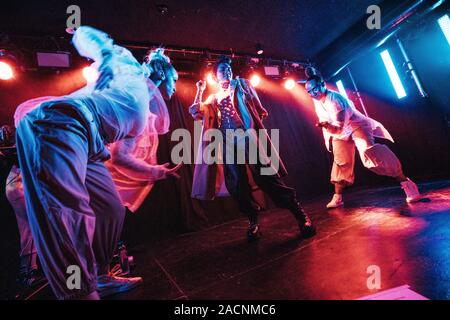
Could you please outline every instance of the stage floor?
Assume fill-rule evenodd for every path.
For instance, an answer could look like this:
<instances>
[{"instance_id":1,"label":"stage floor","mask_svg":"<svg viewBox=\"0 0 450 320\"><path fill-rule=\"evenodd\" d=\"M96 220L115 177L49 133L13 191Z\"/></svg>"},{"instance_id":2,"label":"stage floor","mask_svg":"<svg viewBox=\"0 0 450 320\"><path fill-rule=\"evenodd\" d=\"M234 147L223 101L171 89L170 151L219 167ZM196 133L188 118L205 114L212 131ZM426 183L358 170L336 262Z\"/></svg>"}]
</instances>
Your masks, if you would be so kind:
<instances>
[{"instance_id":1,"label":"stage floor","mask_svg":"<svg viewBox=\"0 0 450 320\"><path fill-rule=\"evenodd\" d=\"M134 274L144 276L144 284L131 292L113 297L117 299L353 299L406 284L413 290L431 299L450 299L450 180L419 185L426 197L423 201L412 205L405 204L402 190L398 187L382 188L356 191L348 194L345 207L328 211L323 209L329 198L321 198L304 206L314 220L318 230L317 236L304 241L298 238L297 227L289 212L282 210L271 211L261 214L261 229L264 236L256 243L246 243L245 236L247 224L245 218L220 225L205 231L188 234L154 244L149 248L136 251L134 257L137 264ZM367 268L373 265L379 266L381 271L381 290L369 290L367 286Z\"/></svg>"},{"instance_id":2,"label":"stage floor","mask_svg":"<svg viewBox=\"0 0 450 320\"><path fill-rule=\"evenodd\" d=\"M353 191L346 195L346 207L327 211L323 208L330 198L320 198L304 205L317 226L318 234L313 239L303 240L298 237L298 229L289 212L282 210L275 210L261 214L260 226L263 234L259 242L248 244L245 238L247 223L245 219L235 220L204 231L188 234L135 249L133 254L137 265L133 274L144 277L144 284L130 292L111 297L115 299L355 299L384 290L408 284L416 292L430 299L450 299L450 180L419 184L426 198L421 202L409 205L404 202L404 195L400 187L393 187ZM368 289L368 266L378 266L381 271L381 289Z\"/></svg>"}]
</instances>

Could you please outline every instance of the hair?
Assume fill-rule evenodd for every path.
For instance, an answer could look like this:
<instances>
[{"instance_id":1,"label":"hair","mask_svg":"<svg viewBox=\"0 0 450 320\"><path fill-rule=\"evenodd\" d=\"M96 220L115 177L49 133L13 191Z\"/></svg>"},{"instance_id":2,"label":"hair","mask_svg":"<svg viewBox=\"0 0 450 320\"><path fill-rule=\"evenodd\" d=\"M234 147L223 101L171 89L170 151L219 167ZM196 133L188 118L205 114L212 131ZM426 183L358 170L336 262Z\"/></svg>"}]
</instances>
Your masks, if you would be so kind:
<instances>
[{"instance_id":1,"label":"hair","mask_svg":"<svg viewBox=\"0 0 450 320\"><path fill-rule=\"evenodd\" d=\"M159 47L148 52L146 56L144 57L144 61L142 65L143 66L146 77L151 77L155 75L158 71L163 70L166 75L170 72L177 74L175 68L172 66L170 58L164 54L164 48Z\"/></svg>"},{"instance_id":2,"label":"hair","mask_svg":"<svg viewBox=\"0 0 450 320\"><path fill-rule=\"evenodd\" d=\"M308 66L305 70L306 71L304 71L307 78L309 78L313 76L321 76L321 74L319 70L312 66Z\"/></svg>"},{"instance_id":3,"label":"hair","mask_svg":"<svg viewBox=\"0 0 450 320\"><path fill-rule=\"evenodd\" d=\"M309 77L308 78L306 82L314 81L320 84L324 84L324 80L321 76L317 75L312 75Z\"/></svg>"},{"instance_id":4,"label":"hair","mask_svg":"<svg viewBox=\"0 0 450 320\"><path fill-rule=\"evenodd\" d=\"M216 76L218 68L220 64L226 64L231 65L232 61L233 60L229 57L225 55L221 55L216 61L214 64L213 70L214 72L214 76Z\"/></svg>"}]
</instances>

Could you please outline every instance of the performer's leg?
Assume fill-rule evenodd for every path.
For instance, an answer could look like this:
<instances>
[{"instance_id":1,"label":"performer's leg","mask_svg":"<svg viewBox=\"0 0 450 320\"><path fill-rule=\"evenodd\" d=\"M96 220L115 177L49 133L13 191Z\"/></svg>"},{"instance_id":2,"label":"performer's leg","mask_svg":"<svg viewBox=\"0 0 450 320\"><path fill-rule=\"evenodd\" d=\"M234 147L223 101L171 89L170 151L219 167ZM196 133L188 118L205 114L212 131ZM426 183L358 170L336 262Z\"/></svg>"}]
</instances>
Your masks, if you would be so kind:
<instances>
[{"instance_id":1,"label":"performer's leg","mask_svg":"<svg viewBox=\"0 0 450 320\"><path fill-rule=\"evenodd\" d=\"M352 134L353 141L354 140L364 166L375 173L379 175L394 177L401 185L405 192L408 202L414 202L420 200L421 197L416 184L409 179L404 175L400 161L394 153L385 145L375 143L372 131L370 127L361 127Z\"/></svg>"},{"instance_id":2,"label":"performer's leg","mask_svg":"<svg viewBox=\"0 0 450 320\"><path fill-rule=\"evenodd\" d=\"M257 240L259 237L258 214L258 207L252 197L247 172L247 168L245 164L226 164L225 162L224 167L225 184L230 194L238 203L240 211L247 215L249 222L249 226L247 232L247 236L249 241Z\"/></svg>"},{"instance_id":3,"label":"performer's leg","mask_svg":"<svg viewBox=\"0 0 450 320\"><path fill-rule=\"evenodd\" d=\"M28 220L26 208L21 174L20 170L17 166L13 166L7 178L5 191L7 199L12 207L14 211L16 218L19 231L20 241L20 250L19 254L20 260L20 267L19 274L28 274L34 270L37 270L37 253L32 236Z\"/></svg>"},{"instance_id":4,"label":"performer's leg","mask_svg":"<svg viewBox=\"0 0 450 320\"><path fill-rule=\"evenodd\" d=\"M110 266L113 256L121 235L125 214L125 208L122 204L109 171L102 162L89 162L87 168L86 185L90 198L90 205L93 209L96 217L96 222L93 243L93 248L97 264L97 290L101 298L103 298L118 293L128 291L142 283L143 279L139 277L134 277L124 278L110 273Z\"/></svg>"},{"instance_id":5,"label":"performer's leg","mask_svg":"<svg viewBox=\"0 0 450 320\"><path fill-rule=\"evenodd\" d=\"M383 175L396 178L400 180L404 177L401 164L399 160L393 152L385 145L375 143L371 128L367 127L361 127L352 134L353 141L354 140L364 166L378 175Z\"/></svg>"},{"instance_id":6,"label":"performer's leg","mask_svg":"<svg viewBox=\"0 0 450 320\"><path fill-rule=\"evenodd\" d=\"M38 269L37 258L37 250L32 235L28 219L26 208L21 172L19 168L14 164L9 174L6 181L5 195L13 209L16 217L20 240L19 263L19 273L17 279L19 297L29 289L36 287L46 282L45 278L41 271Z\"/></svg>"},{"instance_id":7,"label":"performer's leg","mask_svg":"<svg viewBox=\"0 0 450 320\"><path fill-rule=\"evenodd\" d=\"M247 173L247 169L245 164L224 164L224 172L225 184L230 194L238 203L240 211L244 213L248 216L250 222L257 223L257 211L258 209L251 195L251 187L250 187Z\"/></svg>"},{"instance_id":8,"label":"performer's leg","mask_svg":"<svg viewBox=\"0 0 450 320\"><path fill-rule=\"evenodd\" d=\"M236 144L236 140L232 141L228 141L224 135L223 155L224 165L224 174L225 184L230 194L238 203L240 211L247 215L249 222L249 227L247 233L248 240L252 241L259 238L258 215L258 206L253 199L247 171L247 164L237 164L237 157L235 152L240 146ZM243 146L245 148L245 143Z\"/></svg>"},{"instance_id":9,"label":"performer's leg","mask_svg":"<svg viewBox=\"0 0 450 320\"><path fill-rule=\"evenodd\" d=\"M327 205L328 209L340 207L344 205L343 198L343 192L345 187L354 184L354 174L355 152L355 143L351 140L347 141L343 140L333 139L332 145L333 147L333 162L330 182L334 184L335 192L331 201Z\"/></svg>"},{"instance_id":10,"label":"performer's leg","mask_svg":"<svg viewBox=\"0 0 450 320\"><path fill-rule=\"evenodd\" d=\"M17 149L24 185L28 216L31 229L43 270L57 299L93 298L98 298L96 291L96 280L95 258L92 248L95 226L95 215L89 204L89 195L85 186L89 147L88 146L87 124L74 107L68 104L46 104L28 114L21 122L17 132Z\"/></svg>"},{"instance_id":11,"label":"performer's leg","mask_svg":"<svg viewBox=\"0 0 450 320\"><path fill-rule=\"evenodd\" d=\"M109 274L109 268L116 248L121 235L125 214L125 209L121 202L119 195L116 190L114 183L108 170L102 162L89 162L87 168L86 185L90 198L90 205L95 213L96 221L93 244L93 248L96 259L98 276L102 275Z\"/></svg>"},{"instance_id":12,"label":"performer's leg","mask_svg":"<svg viewBox=\"0 0 450 320\"><path fill-rule=\"evenodd\" d=\"M335 194L339 195L343 195L344 189L345 189L345 185L343 184L337 183L336 182L334 186Z\"/></svg>"},{"instance_id":13,"label":"performer's leg","mask_svg":"<svg viewBox=\"0 0 450 320\"><path fill-rule=\"evenodd\" d=\"M288 209L293 214L297 221L301 230L302 236L306 237L310 237L315 234L315 230L310 219L301 207L296 195L295 189L289 187L276 175L261 175L261 164L256 164L248 166L251 168L253 178L256 184L266 193L267 193L277 206L283 208Z\"/></svg>"}]
</instances>

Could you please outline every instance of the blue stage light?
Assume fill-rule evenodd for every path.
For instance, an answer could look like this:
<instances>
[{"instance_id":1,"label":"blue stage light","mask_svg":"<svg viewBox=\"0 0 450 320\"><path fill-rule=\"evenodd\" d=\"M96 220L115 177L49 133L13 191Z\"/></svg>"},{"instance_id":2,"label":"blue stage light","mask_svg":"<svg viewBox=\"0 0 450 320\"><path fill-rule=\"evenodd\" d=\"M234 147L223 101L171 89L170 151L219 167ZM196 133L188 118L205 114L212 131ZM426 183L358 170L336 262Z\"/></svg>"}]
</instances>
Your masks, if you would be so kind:
<instances>
[{"instance_id":1,"label":"blue stage light","mask_svg":"<svg viewBox=\"0 0 450 320\"><path fill-rule=\"evenodd\" d=\"M345 98L349 99L348 97L344 86L342 80L340 80L336 82L337 87L339 91Z\"/></svg>"},{"instance_id":2,"label":"blue stage light","mask_svg":"<svg viewBox=\"0 0 450 320\"><path fill-rule=\"evenodd\" d=\"M397 71L392 60L388 50L384 50L380 54L384 63L389 76L393 86L399 99L406 97L406 93Z\"/></svg>"},{"instance_id":3,"label":"blue stage light","mask_svg":"<svg viewBox=\"0 0 450 320\"><path fill-rule=\"evenodd\" d=\"M447 14L438 19L438 22L447 40L449 45L450 45L450 19L448 15Z\"/></svg>"}]
</instances>

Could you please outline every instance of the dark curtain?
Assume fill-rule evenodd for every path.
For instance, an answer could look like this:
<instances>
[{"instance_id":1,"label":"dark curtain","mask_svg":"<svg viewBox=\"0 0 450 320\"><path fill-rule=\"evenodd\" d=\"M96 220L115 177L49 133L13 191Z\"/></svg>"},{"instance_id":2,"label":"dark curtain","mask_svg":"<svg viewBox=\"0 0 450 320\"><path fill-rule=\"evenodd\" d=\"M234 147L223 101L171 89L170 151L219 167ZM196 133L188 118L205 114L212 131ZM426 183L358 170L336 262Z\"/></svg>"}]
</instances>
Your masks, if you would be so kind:
<instances>
[{"instance_id":1,"label":"dark curtain","mask_svg":"<svg viewBox=\"0 0 450 320\"><path fill-rule=\"evenodd\" d=\"M286 91L280 82L273 82L271 86L258 87L257 91L264 106L269 112L269 116L265 122L267 129L280 129L280 154L290 174L285 178L285 182L297 190L300 200L304 200L322 194L332 194L332 188L328 181L333 156L325 150L321 131L315 127L316 118L311 100L298 89L297 93ZM204 229L242 216L233 200L229 198L219 198L213 201L202 201L194 200L190 198L194 165L184 165L180 171L181 179L170 178L166 180L157 182L152 191L136 214L127 214L126 237L138 241L157 239L181 233ZM414 167L413 164L424 158L436 141L427 146L408 143L402 137L407 136L411 139L420 137L421 132L409 129L405 130L398 126L398 120L392 125L391 112L401 112L402 121L412 125L423 120L423 116L416 112L401 110L390 104L382 108L378 103L376 108L370 108L370 114L383 123L391 130L396 140L394 145L390 144L394 151L399 154L407 169L408 174L415 178L432 174L439 175L443 169L434 162L433 166L427 166L425 171L423 166ZM67 74L67 81L63 81L66 76L58 79L59 86L54 86L56 76L25 77L23 83L9 84L9 90L0 90L0 100L5 107L0 110L2 124L11 123L16 104L33 97L52 94L57 95L73 90L76 83ZM193 120L187 111L194 98L195 92L195 81L183 78L179 81L176 95L168 104L171 120L170 133L160 137L158 156L159 163L170 162L170 154L172 149L178 142L171 141L171 132L177 128L187 128L193 136ZM356 186L379 184L397 184L391 179L380 177L363 168L358 159L356 163ZM2 204L1 225L8 219L9 223L10 207ZM446 155L446 148L434 151L435 156ZM423 126L433 128L433 123L427 121ZM8 169L2 168L2 173L6 177ZM272 205L266 198L268 208Z\"/></svg>"},{"instance_id":2,"label":"dark curtain","mask_svg":"<svg viewBox=\"0 0 450 320\"><path fill-rule=\"evenodd\" d=\"M308 104L302 104L291 94L279 85L282 95L274 95L264 90L258 90L262 102L269 113L269 117L265 122L267 129L280 129L280 154L287 167L289 174L285 179L286 183L295 188L301 200L327 191L331 188L328 182L331 163L331 157L325 149L321 133L315 126L315 117L312 102ZM133 236L144 240L150 237L161 237L173 234L203 229L242 216L234 200L228 197L224 198L218 198L212 201L202 201L190 198L191 193L194 165L183 165L180 171L180 179L170 178L166 180L157 182L151 193L136 214L128 218L134 222L126 224L132 229ZM170 133L160 137L160 143L158 151L158 163L170 162L170 155L172 148L179 142L171 140L171 133L178 128L185 128L189 130L193 140L194 122L187 110L195 97L195 82L190 80L183 80L179 83L176 96L168 103L171 120ZM273 207L269 199L265 198L268 208Z\"/></svg>"}]
</instances>

